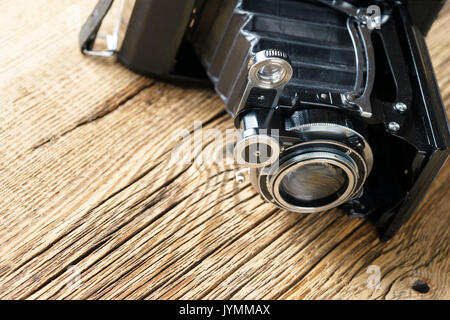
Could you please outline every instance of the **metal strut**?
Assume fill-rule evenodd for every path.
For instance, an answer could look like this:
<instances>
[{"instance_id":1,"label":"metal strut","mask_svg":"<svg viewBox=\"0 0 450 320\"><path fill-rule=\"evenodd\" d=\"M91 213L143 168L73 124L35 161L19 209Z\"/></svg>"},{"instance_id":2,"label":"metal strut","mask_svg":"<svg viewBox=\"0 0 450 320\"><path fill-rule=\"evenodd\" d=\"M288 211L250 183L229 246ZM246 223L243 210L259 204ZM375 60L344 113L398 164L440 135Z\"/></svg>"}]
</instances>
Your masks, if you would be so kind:
<instances>
[{"instance_id":1,"label":"metal strut","mask_svg":"<svg viewBox=\"0 0 450 320\"><path fill-rule=\"evenodd\" d=\"M352 40L355 56L357 72L354 91L342 94L342 101L348 105L357 107L361 116L369 119L372 115L372 109L370 97L373 89L375 77L375 55L371 35L374 29L379 27L388 20L389 16L383 15L373 17L368 13L376 6L371 6L367 8L359 8L345 1L337 0L318 0L322 3L348 15L347 22L347 28ZM379 13L381 8L376 7Z\"/></svg>"}]
</instances>

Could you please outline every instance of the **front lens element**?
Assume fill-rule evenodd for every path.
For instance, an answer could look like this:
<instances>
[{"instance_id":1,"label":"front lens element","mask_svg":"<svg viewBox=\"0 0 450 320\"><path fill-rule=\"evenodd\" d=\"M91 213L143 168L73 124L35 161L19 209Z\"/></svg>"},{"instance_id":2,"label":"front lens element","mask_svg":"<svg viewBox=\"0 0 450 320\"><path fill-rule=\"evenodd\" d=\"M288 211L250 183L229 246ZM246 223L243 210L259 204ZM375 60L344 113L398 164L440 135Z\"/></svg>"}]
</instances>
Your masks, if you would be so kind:
<instances>
[{"instance_id":1,"label":"front lens element","mask_svg":"<svg viewBox=\"0 0 450 320\"><path fill-rule=\"evenodd\" d=\"M285 175L280 184L280 192L300 201L313 201L323 199L338 193L344 187L348 180L345 172L340 168L328 163L310 163L293 169Z\"/></svg>"},{"instance_id":2,"label":"front lens element","mask_svg":"<svg viewBox=\"0 0 450 320\"><path fill-rule=\"evenodd\" d=\"M274 201L282 207L291 211L300 212L318 212L333 208L347 201L354 193L357 187L358 173L358 167L354 160L348 155L337 150L330 149L330 150L323 149L322 151L316 151L303 153L287 158L285 161L281 160L280 166L272 169L273 174L270 179L270 192Z\"/></svg>"},{"instance_id":3,"label":"front lens element","mask_svg":"<svg viewBox=\"0 0 450 320\"><path fill-rule=\"evenodd\" d=\"M261 67L257 72L257 76L260 81L266 84L276 84L283 80L286 74L286 71L284 67L280 64L275 63L271 63Z\"/></svg>"}]
</instances>

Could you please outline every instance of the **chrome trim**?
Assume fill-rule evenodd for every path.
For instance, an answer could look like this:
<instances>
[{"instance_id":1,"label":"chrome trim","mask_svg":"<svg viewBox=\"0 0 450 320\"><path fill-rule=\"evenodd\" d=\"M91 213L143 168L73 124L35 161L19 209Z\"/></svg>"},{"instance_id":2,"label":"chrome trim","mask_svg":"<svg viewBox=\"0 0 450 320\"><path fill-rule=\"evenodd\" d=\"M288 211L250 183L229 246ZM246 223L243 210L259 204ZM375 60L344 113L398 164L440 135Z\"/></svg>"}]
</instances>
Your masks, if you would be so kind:
<instances>
[{"instance_id":1,"label":"chrome trim","mask_svg":"<svg viewBox=\"0 0 450 320\"><path fill-rule=\"evenodd\" d=\"M238 165L243 165L252 168L256 168L269 166L278 160L280 152L279 142L273 137L266 134L261 134L253 129L252 129L246 131L254 132L255 133L245 136L239 140L234 149L234 154L235 160ZM248 147L252 149L251 145L254 145L256 147L253 147L255 152L261 152L257 146L262 144L268 145L271 148L272 152L271 156L266 161L261 163L257 163L247 162L242 156L243 151ZM256 158L259 155L255 155Z\"/></svg>"},{"instance_id":2,"label":"chrome trim","mask_svg":"<svg viewBox=\"0 0 450 320\"><path fill-rule=\"evenodd\" d=\"M114 26L113 31L109 34L97 34L95 39L102 39L106 40L106 44L107 50L98 50L90 49L92 50L84 49L83 52L84 54L94 56L107 57L111 57L117 54L121 46L124 39L125 35L131 16L136 0L120 0L118 2L116 16L114 22Z\"/></svg>"},{"instance_id":3,"label":"chrome trim","mask_svg":"<svg viewBox=\"0 0 450 320\"><path fill-rule=\"evenodd\" d=\"M361 195L361 191L371 171L373 163L373 156L370 147L365 139L363 141L365 145L361 153L355 150L347 144L331 140L313 140L294 145L283 150L280 156L280 160L274 165L270 167L258 168L250 168L250 180L253 186L260 194L264 200L270 202L279 207L288 210L296 212L307 213L318 212L330 209L357 197ZM339 159L347 159L341 162L346 163L347 167L352 169L345 170L349 179L349 185L354 183L352 190L326 206L314 207L296 207L279 201L280 195L274 193L274 188L280 185L274 186L274 182L277 176L282 172L286 165L285 163L295 160L299 160L298 156L300 155L304 158L311 158L310 154L331 154L332 156L324 160L330 159L336 161ZM314 129L314 126L305 127L304 132L308 134L308 129ZM351 129L340 126L344 131L355 132ZM314 158L315 163L321 158ZM314 131L310 131L309 133L314 133ZM352 173L349 176L348 172Z\"/></svg>"},{"instance_id":4,"label":"chrome trim","mask_svg":"<svg viewBox=\"0 0 450 320\"><path fill-rule=\"evenodd\" d=\"M380 28L382 24L386 23L390 16L385 14L377 18L375 22L370 19L373 19L369 15L369 11L380 7L373 5L366 8L361 7L357 7L347 1L339 0L318 0L322 3L339 11L344 13L348 16L347 21L347 29L351 37L353 43L356 61L357 73L354 92L349 92L341 95L343 102L348 105L358 107L361 116L367 118L372 117L372 107L370 97L373 89L375 77L375 56L371 37L374 27ZM366 72L365 80L365 84L362 92L361 92L363 76L363 55L361 52L361 46L364 52ZM357 27L353 26L356 22ZM356 28L359 33L357 35Z\"/></svg>"},{"instance_id":5,"label":"chrome trim","mask_svg":"<svg viewBox=\"0 0 450 320\"><path fill-rule=\"evenodd\" d=\"M324 211L335 207L347 201L354 192L356 186L357 174L358 176L356 165L350 158L329 152L309 152L311 153L302 154L294 157L281 164L277 174L271 179L271 192L274 197L274 201L280 206L290 211L302 213L312 213ZM348 181L346 189L340 197L329 204L318 207L297 206L287 201L283 197L280 192L280 184L283 178L291 171L303 166L312 163L327 163L340 168L346 173Z\"/></svg>"},{"instance_id":6,"label":"chrome trim","mask_svg":"<svg viewBox=\"0 0 450 320\"><path fill-rule=\"evenodd\" d=\"M299 132L304 135L306 135L310 138L311 142L315 142L314 139L319 138L318 135L325 135L330 139L334 139L338 140L347 139L353 136L357 136L364 144L362 151L364 159L367 165L368 174L370 173L373 167L373 153L368 142L361 134L354 130L350 128L345 126L332 123L310 123L295 127L295 130ZM286 151L296 147L296 145L290 147L285 149ZM340 145L349 147L342 143L338 143Z\"/></svg>"},{"instance_id":7,"label":"chrome trim","mask_svg":"<svg viewBox=\"0 0 450 320\"><path fill-rule=\"evenodd\" d=\"M285 85L291 80L293 74L293 70L288 58L287 54L281 51L273 49L268 49L257 52L250 61L246 85L238 106L234 114L234 118L245 107L251 90L255 87L266 89L275 89L277 92L272 104L272 108L278 107L277 106ZM279 81L271 84L260 81L257 76L257 72L266 65L271 64L276 64L285 69L284 77Z\"/></svg>"}]
</instances>

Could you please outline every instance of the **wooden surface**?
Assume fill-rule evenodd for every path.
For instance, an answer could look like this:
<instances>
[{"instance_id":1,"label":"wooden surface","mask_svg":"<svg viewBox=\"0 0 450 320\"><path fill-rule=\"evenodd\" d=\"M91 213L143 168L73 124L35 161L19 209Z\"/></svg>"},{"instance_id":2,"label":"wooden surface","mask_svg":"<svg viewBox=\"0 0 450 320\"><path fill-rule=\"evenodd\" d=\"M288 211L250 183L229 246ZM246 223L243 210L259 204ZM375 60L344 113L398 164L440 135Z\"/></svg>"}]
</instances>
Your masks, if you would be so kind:
<instances>
[{"instance_id":1,"label":"wooden surface","mask_svg":"<svg viewBox=\"0 0 450 320\"><path fill-rule=\"evenodd\" d=\"M217 128L225 132L233 123L223 111L223 104L214 91L174 86L136 75L112 61L82 57L77 48L77 35L80 25L94 6L94 0L13 0L0 2L0 106L0 298L43 299L157 299L161 298L330 299L409 299L450 298L449 221L449 165L442 171L419 210L390 242L380 243L372 226L362 220L348 218L337 210L321 214L307 215L287 213L262 202L248 182L236 184L233 169L230 165L170 165L172 149L180 143L173 135L194 132L194 121L202 121L204 129ZM450 12L447 7L427 38L447 112L450 106ZM203 146L197 146L191 156L217 152L217 140L205 131ZM380 287L369 287L377 270L380 270ZM422 291L417 280L426 282L430 289L428 293L420 293L411 287Z\"/></svg>"}]
</instances>

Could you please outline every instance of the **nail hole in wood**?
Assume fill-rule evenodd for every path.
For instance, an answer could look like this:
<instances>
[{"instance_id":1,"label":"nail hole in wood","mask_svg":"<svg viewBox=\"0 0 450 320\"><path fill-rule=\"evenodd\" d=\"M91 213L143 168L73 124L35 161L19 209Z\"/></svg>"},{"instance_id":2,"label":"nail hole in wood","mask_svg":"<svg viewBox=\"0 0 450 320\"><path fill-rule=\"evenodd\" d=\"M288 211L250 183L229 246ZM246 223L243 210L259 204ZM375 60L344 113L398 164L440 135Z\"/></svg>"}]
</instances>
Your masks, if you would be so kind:
<instances>
[{"instance_id":1,"label":"nail hole in wood","mask_svg":"<svg viewBox=\"0 0 450 320\"><path fill-rule=\"evenodd\" d=\"M412 289L419 293L424 294L429 292L430 288L426 281L422 279L417 279L412 285Z\"/></svg>"}]
</instances>

